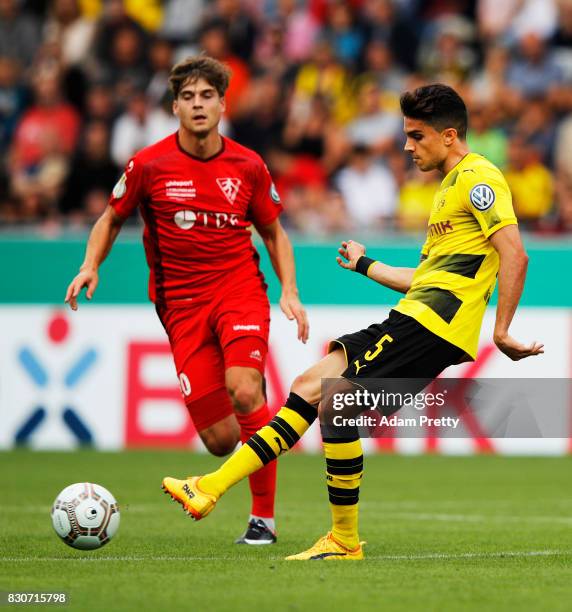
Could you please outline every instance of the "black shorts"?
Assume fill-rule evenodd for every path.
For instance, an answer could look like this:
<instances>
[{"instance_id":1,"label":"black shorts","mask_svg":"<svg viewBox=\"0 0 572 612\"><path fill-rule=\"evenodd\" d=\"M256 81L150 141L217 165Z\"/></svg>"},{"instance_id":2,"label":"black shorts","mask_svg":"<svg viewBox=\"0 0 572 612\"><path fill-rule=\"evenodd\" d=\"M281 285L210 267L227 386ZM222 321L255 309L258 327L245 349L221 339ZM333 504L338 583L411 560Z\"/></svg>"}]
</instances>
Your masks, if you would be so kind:
<instances>
[{"instance_id":1,"label":"black shorts","mask_svg":"<svg viewBox=\"0 0 572 612\"><path fill-rule=\"evenodd\" d=\"M343 335L330 343L329 352L336 350L336 345L341 345L345 352L348 368L341 374L346 379L373 378L404 378L435 379L446 367L460 362L464 355L464 351L431 332L413 318L392 310L387 319L382 324L372 324L366 329L350 334Z\"/></svg>"}]
</instances>

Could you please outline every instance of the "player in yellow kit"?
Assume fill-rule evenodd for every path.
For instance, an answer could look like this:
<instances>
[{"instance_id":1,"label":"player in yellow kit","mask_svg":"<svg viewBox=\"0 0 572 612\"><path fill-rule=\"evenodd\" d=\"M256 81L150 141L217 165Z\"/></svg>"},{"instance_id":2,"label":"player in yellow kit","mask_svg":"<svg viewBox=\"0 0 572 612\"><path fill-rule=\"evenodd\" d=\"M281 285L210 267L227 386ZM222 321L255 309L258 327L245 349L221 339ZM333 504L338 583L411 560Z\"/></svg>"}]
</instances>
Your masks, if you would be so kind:
<instances>
[{"instance_id":1,"label":"player in yellow kit","mask_svg":"<svg viewBox=\"0 0 572 612\"><path fill-rule=\"evenodd\" d=\"M420 262L417 268L397 268L367 258L364 245L351 241L343 242L337 262L345 269L356 271L385 286L405 294L384 322L332 341L328 355L295 380L286 403L276 416L216 471L207 475L180 480L168 477L163 480L163 488L197 520L207 515L228 488L291 448L325 407L321 399L321 379L341 377L352 380L375 378L433 379L449 365L476 358L481 323L498 275L499 292L493 341L513 361L542 353L544 346L536 342L526 347L509 335L509 327L522 292L528 259L521 242L508 186L501 172L485 158L469 152L466 142L467 114L464 102L452 88L437 83L404 94L401 100L407 151L421 171L439 170L444 178L434 200ZM349 435L331 438L322 430L330 505L333 524L330 532L309 549L288 559L358 560L364 557L358 534L358 508L359 486L363 468L363 455L357 428Z\"/></svg>"}]
</instances>

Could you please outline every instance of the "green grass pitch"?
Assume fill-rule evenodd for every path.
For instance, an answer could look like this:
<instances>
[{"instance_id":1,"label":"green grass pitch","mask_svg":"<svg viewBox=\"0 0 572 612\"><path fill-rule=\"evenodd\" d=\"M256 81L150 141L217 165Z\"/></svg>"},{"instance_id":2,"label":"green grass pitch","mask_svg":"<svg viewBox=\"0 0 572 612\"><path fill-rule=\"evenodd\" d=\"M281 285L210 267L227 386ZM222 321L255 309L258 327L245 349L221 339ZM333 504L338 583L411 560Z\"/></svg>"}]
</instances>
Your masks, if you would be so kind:
<instances>
[{"instance_id":1,"label":"green grass pitch","mask_svg":"<svg viewBox=\"0 0 572 612\"><path fill-rule=\"evenodd\" d=\"M120 610L373 610L570 610L572 603L572 457L558 458L403 456L367 456L361 498L361 537L367 541L365 562L283 562L283 556L306 548L329 529L329 515L322 457L292 454L280 460L277 512L280 543L272 547L252 548L232 544L244 528L249 507L246 482L229 492L209 518L195 524L159 488L163 475L181 476L213 469L221 461L209 456L179 452L71 453L36 453L21 451L0 454L0 591L68 591L71 603L64 609L113 611ZM121 525L115 540L95 553L76 551L62 544L53 532L49 512L54 497L64 486L77 481L93 481L109 488L121 504Z\"/></svg>"}]
</instances>

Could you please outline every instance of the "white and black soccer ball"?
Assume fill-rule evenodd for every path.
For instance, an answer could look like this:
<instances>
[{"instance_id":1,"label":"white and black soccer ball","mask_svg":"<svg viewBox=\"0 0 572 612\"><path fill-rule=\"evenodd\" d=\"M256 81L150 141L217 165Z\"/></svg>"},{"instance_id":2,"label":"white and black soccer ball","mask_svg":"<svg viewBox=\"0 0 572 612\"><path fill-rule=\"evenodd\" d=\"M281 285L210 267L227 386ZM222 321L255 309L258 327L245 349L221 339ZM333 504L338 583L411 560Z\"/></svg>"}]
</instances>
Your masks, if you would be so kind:
<instances>
[{"instance_id":1,"label":"white and black soccer ball","mask_svg":"<svg viewBox=\"0 0 572 612\"><path fill-rule=\"evenodd\" d=\"M51 513L53 526L57 534L66 544L77 549L86 550L98 549L108 543L118 530L120 519L120 514L117 502L111 493L100 485L89 483L75 483L63 489L54 502Z\"/></svg>"}]
</instances>

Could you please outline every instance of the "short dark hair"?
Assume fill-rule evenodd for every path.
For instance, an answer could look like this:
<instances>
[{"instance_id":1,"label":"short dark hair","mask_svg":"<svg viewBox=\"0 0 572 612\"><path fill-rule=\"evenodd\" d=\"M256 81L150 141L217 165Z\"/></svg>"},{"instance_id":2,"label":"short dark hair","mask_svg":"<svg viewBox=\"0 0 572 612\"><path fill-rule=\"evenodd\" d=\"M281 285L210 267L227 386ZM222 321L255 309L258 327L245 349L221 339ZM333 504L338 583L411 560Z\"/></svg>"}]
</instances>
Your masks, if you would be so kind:
<instances>
[{"instance_id":1,"label":"short dark hair","mask_svg":"<svg viewBox=\"0 0 572 612\"><path fill-rule=\"evenodd\" d=\"M443 84L434 84L420 87L411 92L404 93L400 99L401 110L404 116L409 118L423 121L440 131L449 128L455 128L460 139L465 140L467 131L468 121L467 109L463 100L455 90Z\"/></svg>"},{"instance_id":2,"label":"short dark hair","mask_svg":"<svg viewBox=\"0 0 572 612\"><path fill-rule=\"evenodd\" d=\"M204 79L217 90L220 97L224 97L229 85L230 77L230 71L224 64L213 58L206 56L196 56L194 57L189 57L175 65L170 72L169 81L169 87L175 99L177 98L181 89L185 82L189 81L194 82L200 78Z\"/></svg>"}]
</instances>

